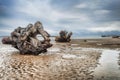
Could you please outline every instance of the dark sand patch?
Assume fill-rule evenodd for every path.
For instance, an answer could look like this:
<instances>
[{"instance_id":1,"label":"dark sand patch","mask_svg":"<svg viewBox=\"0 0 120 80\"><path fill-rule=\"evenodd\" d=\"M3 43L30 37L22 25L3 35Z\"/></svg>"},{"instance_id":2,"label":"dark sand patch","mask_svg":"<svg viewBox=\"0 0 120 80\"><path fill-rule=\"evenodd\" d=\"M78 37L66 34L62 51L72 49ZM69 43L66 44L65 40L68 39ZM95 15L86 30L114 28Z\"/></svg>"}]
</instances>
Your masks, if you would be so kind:
<instances>
[{"instance_id":1,"label":"dark sand patch","mask_svg":"<svg viewBox=\"0 0 120 80\"><path fill-rule=\"evenodd\" d=\"M74 44L76 43L80 45L77 46L83 47L87 47L92 48L90 47L99 48L106 48L113 49L120 48L120 38L102 38L98 39L72 39L71 43Z\"/></svg>"}]
</instances>

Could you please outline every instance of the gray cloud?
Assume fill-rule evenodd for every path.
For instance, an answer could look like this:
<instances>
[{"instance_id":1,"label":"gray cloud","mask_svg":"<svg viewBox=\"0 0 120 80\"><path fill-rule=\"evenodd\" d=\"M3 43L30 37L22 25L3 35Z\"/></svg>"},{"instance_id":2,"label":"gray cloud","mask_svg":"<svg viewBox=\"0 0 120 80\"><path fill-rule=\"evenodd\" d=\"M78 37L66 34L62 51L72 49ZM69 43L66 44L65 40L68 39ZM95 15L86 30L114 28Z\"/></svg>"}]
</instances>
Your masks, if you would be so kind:
<instances>
[{"instance_id":1,"label":"gray cloud","mask_svg":"<svg viewBox=\"0 0 120 80\"><path fill-rule=\"evenodd\" d=\"M79 0L16 0L11 0L7 2L7 0L0 0L0 17L2 17L0 20L0 24L2 31L5 31L3 27L6 26L10 27L12 29L16 28L17 26L21 26L25 27L28 23L33 23L38 20L40 20L43 24L46 30L52 34L53 35L55 35L58 31L66 29L75 33L75 35L89 35L87 34L96 35L101 34L106 32L106 33L114 31L120 31L119 24L120 26L120 4L119 6L120 0ZM5 16L3 16L4 14ZM6 15L5 14L6 12Z\"/></svg>"}]
</instances>

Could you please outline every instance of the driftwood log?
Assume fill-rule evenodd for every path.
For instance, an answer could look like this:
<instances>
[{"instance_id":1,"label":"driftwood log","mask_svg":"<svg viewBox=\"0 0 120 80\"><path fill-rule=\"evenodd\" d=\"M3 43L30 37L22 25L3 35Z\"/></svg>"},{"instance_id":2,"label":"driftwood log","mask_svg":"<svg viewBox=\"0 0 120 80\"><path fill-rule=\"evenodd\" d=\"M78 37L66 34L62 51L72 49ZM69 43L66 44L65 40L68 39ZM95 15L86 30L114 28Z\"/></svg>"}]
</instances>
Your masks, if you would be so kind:
<instances>
[{"instance_id":1,"label":"driftwood log","mask_svg":"<svg viewBox=\"0 0 120 80\"><path fill-rule=\"evenodd\" d=\"M63 30L62 29L59 33L60 36L56 36L55 39L56 42L70 42L71 41L70 37L71 39L72 33L73 32L68 33L67 31Z\"/></svg>"},{"instance_id":2,"label":"driftwood log","mask_svg":"<svg viewBox=\"0 0 120 80\"><path fill-rule=\"evenodd\" d=\"M43 29L42 23L39 21L38 21L33 25L34 24L30 24L25 28L23 28L19 27L12 32L11 35L11 36L3 38L2 41L3 44L11 44L12 46L20 51L20 54L32 54L37 55L41 53L47 52L47 48L51 47L52 45L50 42L50 37L49 39L50 35ZM45 39L42 41L41 42L38 38L37 40L37 35L39 34Z\"/></svg>"}]
</instances>

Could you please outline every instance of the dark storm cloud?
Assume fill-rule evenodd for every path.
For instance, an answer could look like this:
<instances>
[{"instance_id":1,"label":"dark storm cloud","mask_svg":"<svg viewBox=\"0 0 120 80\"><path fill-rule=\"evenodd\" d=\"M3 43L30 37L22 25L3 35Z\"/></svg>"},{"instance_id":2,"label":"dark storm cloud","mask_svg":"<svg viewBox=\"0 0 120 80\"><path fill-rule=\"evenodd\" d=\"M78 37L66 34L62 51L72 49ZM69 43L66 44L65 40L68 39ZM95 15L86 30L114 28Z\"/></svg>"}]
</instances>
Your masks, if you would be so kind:
<instances>
[{"instance_id":1,"label":"dark storm cloud","mask_svg":"<svg viewBox=\"0 0 120 80\"><path fill-rule=\"evenodd\" d=\"M94 21L97 22L102 22L115 21L119 21L120 19L120 4L119 6L120 0L93 0L95 1L91 0L52 0L51 3L51 4L56 10L60 10L62 12L66 12L71 13L69 12L76 14L74 15L79 14L84 14L86 15ZM79 6L78 7L78 8L73 7L77 5L79 5L80 3L81 5L80 9ZM82 4L84 4L83 6L82 8Z\"/></svg>"},{"instance_id":2,"label":"dark storm cloud","mask_svg":"<svg viewBox=\"0 0 120 80\"><path fill-rule=\"evenodd\" d=\"M12 15L10 14L14 14L11 12L14 12L12 8L14 3L14 0L0 0L0 18L5 17L10 17Z\"/></svg>"},{"instance_id":3,"label":"dark storm cloud","mask_svg":"<svg viewBox=\"0 0 120 80\"><path fill-rule=\"evenodd\" d=\"M110 17L111 20L116 21L120 21L120 0L111 0L113 1L109 2L109 4L105 6L105 10L106 9L111 11L111 14L110 12L108 19Z\"/></svg>"}]
</instances>

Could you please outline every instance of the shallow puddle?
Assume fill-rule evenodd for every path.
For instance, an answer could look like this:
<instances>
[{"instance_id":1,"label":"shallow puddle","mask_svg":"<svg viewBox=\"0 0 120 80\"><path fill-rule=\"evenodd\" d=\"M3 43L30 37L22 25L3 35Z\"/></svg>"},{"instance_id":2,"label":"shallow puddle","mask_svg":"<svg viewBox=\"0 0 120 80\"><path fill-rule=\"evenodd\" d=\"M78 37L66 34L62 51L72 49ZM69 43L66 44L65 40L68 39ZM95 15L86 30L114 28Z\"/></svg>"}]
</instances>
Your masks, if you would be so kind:
<instances>
[{"instance_id":1,"label":"shallow puddle","mask_svg":"<svg viewBox=\"0 0 120 80\"><path fill-rule=\"evenodd\" d=\"M108 80L120 80L120 72L118 62L118 58L120 51L112 50L103 50L100 60L99 59L99 64L95 70L94 74L95 78L95 80L97 79Z\"/></svg>"}]
</instances>

